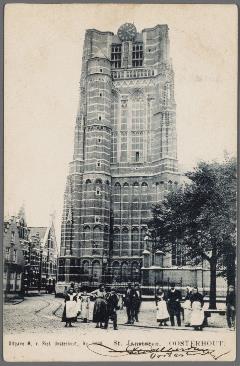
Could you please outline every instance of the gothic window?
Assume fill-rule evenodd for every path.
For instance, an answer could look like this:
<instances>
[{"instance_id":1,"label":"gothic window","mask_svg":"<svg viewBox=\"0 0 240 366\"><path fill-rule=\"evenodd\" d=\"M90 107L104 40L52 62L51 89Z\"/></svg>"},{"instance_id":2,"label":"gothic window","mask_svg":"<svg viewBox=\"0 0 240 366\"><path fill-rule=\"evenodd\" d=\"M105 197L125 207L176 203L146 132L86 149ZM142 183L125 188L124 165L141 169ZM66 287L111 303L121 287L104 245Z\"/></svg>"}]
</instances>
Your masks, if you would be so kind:
<instances>
[{"instance_id":1,"label":"gothic window","mask_svg":"<svg viewBox=\"0 0 240 366\"><path fill-rule=\"evenodd\" d=\"M84 260L82 264L83 280L87 281L89 276L89 261L85 260L85 262Z\"/></svg>"},{"instance_id":2,"label":"gothic window","mask_svg":"<svg viewBox=\"0 0 240 366\"><path fill-rule=\"evenodd\" d=\"M93 229L93 244L97 244L98 245L94 247L98 247L100 242L101 242L102 237L101 233L101 229L100 226L95 226Z\"/></svg>"},{"instance_id":3,"label":"gothic window","mask_svg":"<svg viewBox=\"0 0 240 366\"><path fill-rule=\"evenodd\" d=\"M118 261L114 261L112 265L112 270L113 282L119 282L120 280L120 265Z\"/></svg>"},{"instance_id":4,"label":"gothic window","mask_svg":"<svg viewBox=\"0 0 240 366\"><path fill-rule=\"evenodd\" d=\"M123 256L127 256L129 253L129 232L128 228L123 228L122 233L122 254Z\"/></svg>"},{"instance_id":5,"label":"gothic window","mask_svg":"<svg viewBox=\"0 0 240 366\"><path fill-rule=\"evenodd\" d=\"M9 261L10 259L10 248L6 248L5 251L5 260Z\"/></svg>"},{"instance_id":6,"label":"gothic window","mask_svg":"<svg viewBox=\"0 0 240 366\"><path fill-rule=\"evenodd\" d=\"M135 43L134 45L133 43L132 58L132 66L135 67L141 67L143 64L143 44L141 43Z\"/></svg>"},{"instance_id":7,"label":"gothic window","mask_svg":"<svg viewBox=\"0 0 240 366\"><path fill-rule=\"evenodd\" d=\"M176 243L173 243L172 246L172 265L175 266L182 266L186 265L186 257L185 253L184 248L180 242Z\"/></svg>"},{"instance_id":8,"label":"gothic window","mask_svg":"<svg viewBox=\"0 0 240 366\"><path fill-rule=\"evenodd\" d=\"M144 250L145 240L144 240L146 236L147 230L147 228L146 227L142 227L141 230L141 235L140 244L141 250Z\"/></svg>"},{"instance_id":9,"label":"gothic window","mask_svg":"<svg viewBox=\"0 0 240 366\"><path fill-rule=\"evenodd\" d=\"M140 270L139 265L137 262L133 262L132 265L132 269L131 267L132 271L132 281L139 281L140 274Z\"/></svg>"},{"instance_id":10,"label":"gothic window","mask_svg":"<svg viewBox=\"0 0 240 366\"><path fill-rule=\"evenodd\" d=\"M93 261L92 270L93 281L98 282L100 281L101 271L101 269L99 261L95 261L94 263Z\"/></svg>"},{"instance_id":11,"label":"gothic window","mask_svg":"<svg viewBox=\"0 0 240 366\"><path fill-rule=\"evenodd\" d=\"M128 274L129 276L128 266L127 262L123 262L122 264L121 279L123 282L127 282L128 280Z\"/></svg>"},{"instance_id":12,"label":"gothic window","mask_svg":"<svg viewBox=\"0 0 240 366\"><path fill-rule=\"evenodd\" d=\"M119 102L119 98L118 93L114 90L112 93L111 115L111 119L113 127L113 128L111 136L112 147L111 152L111 161L112 163L116 163L117 161L117 141L118 136L117 134L118 126Z\"/></svg>"},{"instance_id":13,"label":"gothic window","mask_svg":"<svg viewBox=\"0 0 240 366\"><path fill-rule=\"evenodd\" d=\"M113 255L115 256L119 256L120 254L120 232L119 228L115 228L114 230L113 241Z\"/></svg>"},{"instance_id":14,"label":"gothic window","mask_svg":"<svg viewBox=\"0 0 240 366\"><path fill-rule=\"evenodd\" d=\"M121 44L119 45L113 44L111 50L111 60L112 68L121 68Z\"/></svg>"},{"instance_id":15,"label":"gothic window","mask_svg":"<svg viewBox=\"0 0 240 366\"><path fill-rule=\"evenodd\" d=\"M85 249L84 251L85 255L89 255L91 254L89 250L90 246L91 247L90 243L91 245L91 233L90 228L89 226L85 226L84 228L83 237L84 241L83 239L83 244Z\"/></svg>"},{"instance_id":16,"label":"gothic window","mask_svg":"<svg viewBox=\"0 0 240 366\"><path fill-rule=\"evenodd\" d=\"M131 240L132 244L132 255L134 256L139 255L139 245L138 247L139 241L139 233L138 228L132 228L132 236Z\"/></svg>"}]
</instances>

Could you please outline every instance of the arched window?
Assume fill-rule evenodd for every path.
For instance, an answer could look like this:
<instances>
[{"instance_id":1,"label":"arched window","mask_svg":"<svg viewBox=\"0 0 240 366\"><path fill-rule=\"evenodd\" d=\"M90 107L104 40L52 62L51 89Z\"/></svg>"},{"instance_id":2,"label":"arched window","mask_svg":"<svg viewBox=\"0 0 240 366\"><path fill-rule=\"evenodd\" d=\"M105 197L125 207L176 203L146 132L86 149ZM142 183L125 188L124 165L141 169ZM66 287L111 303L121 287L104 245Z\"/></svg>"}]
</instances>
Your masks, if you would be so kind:
<instances>
[{"instance_id":1,"label":"arched window","mask_svg":"<svg viewBox=\"0 0 240 366\"><path fill-rule=\"evenodd\" d=\"M113 195L113 204L114 218L116 218L116 219L121 217L121 186L119 182L116 182L114 186Z\"/></svg>"},{"instance_id":2,"label":"arched window","mask_svg":"<svg viewBox=\"0 0 240 366\"><path fill-rule=\"evenodd\" d=\"M145 240L144 240L146 236L147 230L147 228L146 227L142 227L141 230L141 236L140 243L141 251L143 251L145 246Z\"/></svg>"},{"instance_id":3,"label":"arched window","mask_svg":"<svg viewBox=\"0 0 240 366\"><path fill-rule=\"evenodd\" d=\"M121 270L120 265L118 261L114 261L112 264L112 278L113 282L120 282L121 272Z\"/></svg>"},{"instance_id":4,"label":"arched window","mask_svg":"<svg viewBox=\"0 0 240 366\"><path fill-rule=\"evenodd\" d=\"M98 249L102 247L102 232L101 227L98 225L96 225L93 229L93 250L94 254L99 254L100 250Z\"/></svg>"},{"instance_id":5,"label":"arched window","mask_svg":"<svg viewBox=\"0 0 240 366\"><path fill-rule=\"evenodd\" d=\"M129 279L129 271L128 264L127 262L123 262L122 264L121 273L121 279L123 282L127 282Z\"/></svg>"},{"instance_id":6,"label":"arched window","mask_svg":"<svg viewBox=\"0 0 240 366\"><path fill-rule=\"evenodd\" d=\"M101 185L102 184L102 180L100 179L96 179L96 185Z\"/></svg>"},{"instance_id":7,"label":"arched window","mask_svg":"<svg viewBox=\"0 0 240 366\"><path fill-rule=\"evenodd\" d=\"M115 229L114 227L113 243L113 256L120 256L120 229L116 227Z\"/></svg>"},{"instance_id":8,"label":"arched window","mask_svg":"<svg viewBox=\"0 0 240 366\"><path fill-rule=\"evenodd\" d=\"M144 128L146 115L145 110L145 105L144 94L139 89L132 94L132 131L134 131L134 134L132 136L132 162L143 162L143 158L144 136L142 132Z\"/></svg>"},{"instance_id":9,"label":"arched window","mask_svg":"<svg viewBox=\"0 0 240 366\"><path fill-rule=\"evenodd\" d=\"M89 226L85 226L84 228L83 235L83 246L81 246L85 249L83 251L85 255L90 255L91 253L90 254L91 242L91 235L90 228Z\"/></svg>"},{"instance_id":10,"label":"arched window","mask_svg":"<svg viewBox=\"0 0 240 366\"><path fill-rule=\"evenodd\" d=\"M138 255L139 255L139 232L138 228L134 227L135 228L132 228L131 244L132 254L133 256Z\"/></svg>"},{"instance_id":11,"label":"arched window","mask_svg":"<svg viewBox=\"0 0 240 366\"><path fill-rule=\"evenodd\" d=\"M89 261L85 260L84 260L82 264L82 270L83 280L86 281L89 279Z\"/></svg>"},{"instance_id":12,"label":"arched window","mask_svg":"<svg viewBox=\"0 0 240 366\"><path fill-rule=\"evenodd\" d=\"M129 255L129 232L128 227L127 229L126 227L122 229L122 252L121 250L122 256L126 256Z\"/></svg>"},{"instance_id":13,"label":"arched window","mask_svg":"<svg viewBox=\"0 0 240 366\"><path fill-rule=\"evenodd\" d=\"M94 282L100 282L101 278L101 271L100 262L98 261L94 261L92 265L92 277Z\"/></svg>"},{"instance_id":14,"label":"arched window","mask_svg":"<svg viewBox=\"0 0 240 366\"><path fill-rule=\"evenodd\" d=\"M113 127L113 131L117 131L118 122L119 106L119 96L117 92L115 91L113 91L112 95L111 114L111 120ZM117 135L113 133L111 135L112 148L111 151L111 161L112 163L116 163L117 161L117 145L118 147L117 140Z\"/></svg>"},{"instance_id":15,"label":"arched window","mask_svg":"<svg viewBox=\"0 0 240 366\"><path fill-rule=\"evenodd\" d=\"M132 265L131 269L132 271L131 270L132 274L131 272L132 281L139 281L140 275L140 267L138 262L133 262Z\"/></svg>"}]
</instances>

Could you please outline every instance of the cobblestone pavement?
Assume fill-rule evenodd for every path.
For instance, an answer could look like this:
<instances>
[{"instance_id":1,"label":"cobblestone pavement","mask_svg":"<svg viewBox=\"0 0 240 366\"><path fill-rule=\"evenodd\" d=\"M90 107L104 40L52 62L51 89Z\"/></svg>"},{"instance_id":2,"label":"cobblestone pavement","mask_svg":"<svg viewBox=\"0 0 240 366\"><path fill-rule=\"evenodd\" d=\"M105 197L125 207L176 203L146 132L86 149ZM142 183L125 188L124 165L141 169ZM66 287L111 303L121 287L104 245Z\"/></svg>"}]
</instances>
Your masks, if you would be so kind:
<instances>
[{"instance_id":1,"label":"cobblestone pavement","mask_svg":"<svg viewBox=\"0 0 240 366\"><path fill-rule=\"evenodd\" d=\"M24 301L16 305L10 304L4 304L4 330L5 334L28 333L47 333L69 331L69 328L64 328L61 319L63 309L64 301L62 298L55 298L54 295L40 295L42 296L30 297L26 297ZM142 302L141 309L139 316L139 322L132 326L127 326L123 324L126 322L126 313L125 309L118 311L118 318L119 330L127 329L128 331L139 328L143 331L144 330L148 331L157 327L155 307L153 300L148 302ZM222 328L227 328L225 316L215 315L209 318L209 327L204 329L203 331L221 331ZM87 324L83 323L81 319L78 319L78 322L74 324L73 332L81 330L84 332L87 331L95 331L95 325L91 322ZM174 329L190 331L192 328L177 327L173 328L169 326L168 329L169 331ZM90 318L92 320L93 302L91 302L90 309ZM224 307L224 304L219 304L220 309ZM112 329L112 323L108 326Z\"/></svg>"}]
</instances>

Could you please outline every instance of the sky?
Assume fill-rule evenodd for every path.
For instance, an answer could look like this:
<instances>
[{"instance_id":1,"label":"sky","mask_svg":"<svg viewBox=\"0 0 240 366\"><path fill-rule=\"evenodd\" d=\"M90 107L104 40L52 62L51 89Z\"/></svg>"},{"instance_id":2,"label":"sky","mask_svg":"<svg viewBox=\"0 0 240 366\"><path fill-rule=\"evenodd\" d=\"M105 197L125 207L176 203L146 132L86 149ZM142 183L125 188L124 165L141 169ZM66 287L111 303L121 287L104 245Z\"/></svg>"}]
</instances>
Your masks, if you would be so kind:
<instances>
[{"instance_id":1,"label":"sky","mask_svg":"<svg viewBox=\"0 0 240 366\"><path fill-rule=\"evenodd\" d=\"M175 75L175 96L177 107L176 116L178 143L178 158L180 166L185 170L194 167L199 160L223 160L224 151L236 156L237 136L237 7L233 5L212 5L106 4L6 4L5 9L4 62L4 197L5 215L15 215L24 202L28 226L48 226L50 213L55 211L55 224L59 243L61 218L63 205L63 196L68 168L68 163L72 160L74 126L79 100L79 85L82 53L85 30L91 28L111 31L116 33L120 25L126 22L133 22L138 31L159 24L169 24L170 51Z\"/></svg>"}]
</instances>

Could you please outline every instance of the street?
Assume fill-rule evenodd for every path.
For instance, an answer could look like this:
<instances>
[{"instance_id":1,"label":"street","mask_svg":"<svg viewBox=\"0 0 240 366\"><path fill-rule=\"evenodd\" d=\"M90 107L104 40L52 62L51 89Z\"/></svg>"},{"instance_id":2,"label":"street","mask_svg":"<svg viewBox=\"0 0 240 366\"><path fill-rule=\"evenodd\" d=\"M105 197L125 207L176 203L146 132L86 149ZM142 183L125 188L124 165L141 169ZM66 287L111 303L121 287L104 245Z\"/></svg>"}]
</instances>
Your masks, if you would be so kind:
<instances>
[{"instance_id":1,"label":"street","mask_svg":"<svg viewBox=\"0 0 240 366\"><path fill-rule=\"evenodd\" d=\"M61 318L63 310L64 302L64 298L56 298L52 295L42 294L41 296L27 297L26 296L23 302L16 304L4 304L4 330L5 334L34 333L50 333L67 332L92 331L96 332L95 324L90 321L87 325L79 318L77 323L75 323L72 329L64 328L64 323L61 322ZM162 332L185 331L187 332L192 331L192 328L178 327L162 327L160 330L156 321L155 304L153 301L142 302L139 318L139 322L129 326L125 325L126 319L126 313L125 308L118 311L118 317L119 331L124 330L130 331L139 329L140 332L145 330L149 332L158 330ZM203 329L203 332L216 332L223 331L223 327L228 332L225 316L213 315L208 320L209 327ZM92 314L94 302L90 302L90 320L92 319ZM112 330L112 325L110 322L108 332ZM222 303L218 307L224 307Z\"/></svg>"},{"instance_id":2,"label":"street","mask_svg":"<svg viewBox=\"0 0 240 366\"><path fill-rule=\"evenodd\" d=\"M158 327L156 320L155 305L153 301L143 302L139 316L139 322L132 325L125 325L126 319L126 309L118 310L118 331L113 330L111 322L107 330L95 328L95 324L90 321L87 325L80 319L70 328L66 328L61 320L64 303L64 298L56 298L52 295L43 294L40 296L26 297L24 301L14 305L9 303L4 305L4 360L9 361L106 361L118 356L118 361L141 361L172 359L187 357L187 360L215 360L220 359L233 360L235 356L235 333L226 328L225 316L214 316L209 319L209 327L205 327L202 332L196 332L190 327ZM90 313L91 320L94 302L91 302Z\"/></svg>"}]
</instances>

